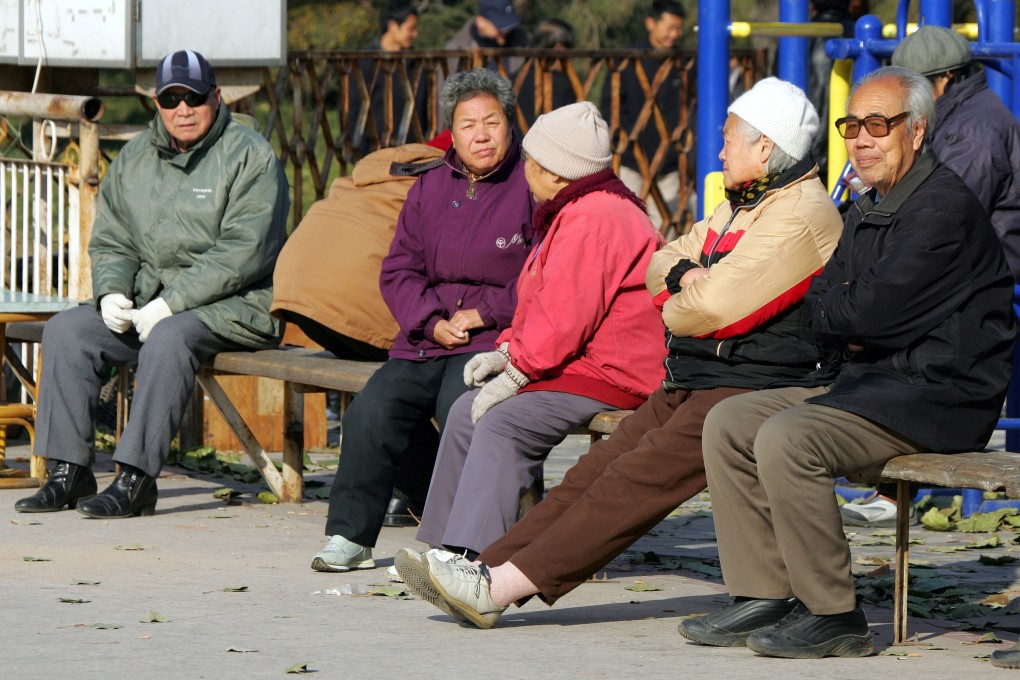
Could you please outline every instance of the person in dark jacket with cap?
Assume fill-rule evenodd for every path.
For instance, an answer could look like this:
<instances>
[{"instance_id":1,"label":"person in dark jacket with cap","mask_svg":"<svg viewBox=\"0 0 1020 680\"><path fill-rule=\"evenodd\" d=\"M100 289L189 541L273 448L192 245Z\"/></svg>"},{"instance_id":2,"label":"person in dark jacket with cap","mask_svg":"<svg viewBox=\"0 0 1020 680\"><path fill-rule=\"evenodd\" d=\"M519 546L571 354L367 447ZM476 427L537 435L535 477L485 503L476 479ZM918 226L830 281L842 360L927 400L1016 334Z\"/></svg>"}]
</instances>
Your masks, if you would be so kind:
<instances>
[{"instance_id":1,"label":"person in dark jacket with cap","mask_svg":"<svg viewBox=\"0 0 1020 680\"><path fill-rule=\"evenodd\" d=\"M258 132L234 119L222 99L211 65L197 52L182 49L163 58L157 67L155 97L157 114L147 130L128 143L113 162L101 186L90 250L93 302L59 314L44 325L36 446L39 453L54 462L47 484L34 495L16 502L18 512L47 512L75 507L87 517L105 519L153 513L157 498L156 480L191 396L197 370L208 357L225 350L270 348L279 344L282 324L269 315L274 264L284 241L289 202L287 180L271 146ZM94 455L95 420L100 390L100 372L107 364L136 368L136 383L130 417L113 457L120 470L110 486L100 494L90 466Z\"/></svg>"},{"instance_id":2,"label":"person in dark jacket with cap","mask_svg":"<svg viewBox=\"0 0 1020 680\"><path fill-rule=\"evenodd\" d=\"M681 636L711 646L745 646L762 655L787 658L858 657L873 654L874 644L851 577L850 553L833 489L834 478L883 464L898 455L927 451L951 453L983 449L996 424L1008 384L1015 332L1012 308L1012 279L990 223L973 192L927 149L935 121L930 83L912 70L891 66L867 74L851 91L846 116L835 121L854 169L870 189L848 208L837 250L805 297L808 318L823 360L814 372L783 387L732 397L715 406L704 420L703 443L723 577L733 599L721 610L680 623Z\"/></svg>"},{"instance_id":3,"label":"person in dark jacket with cap","mask_svg":"<svg viewBox=\"0 0 1020 680\"><path fill-rule=\"evenodd\" d=\"M927 77L933 83L935 98L935 114L938 124L931 142L932 150L939 160L960 176L977 197L988 214L997 233L1015 282L1020 283L1020 123L999 97L988 86L984 70L972 57L970 45L962 35L945 27L927 25L908 36L898 45L892 56L892 64L909 68Z\"/></svg>"},{"instance_id":4,"label":"person in dark jacket with cap","mask_svg":"<svg viewBox=\"0 0 1020 680\"><path fill-rule=\"evenodd\" d=\"M530 46L527 32L521 25L520 20L510 0L478 0L478 14L469 20L464 25L445 45L445 49L454 50L508 48L521 48ZM523 57L506 58L507 73L512 75L518 71L525 61ZM457 63L453 63L450 70L455 70ZM495 64L491 63L487 67L495 69Z\"/></svg>"}]
</instances>

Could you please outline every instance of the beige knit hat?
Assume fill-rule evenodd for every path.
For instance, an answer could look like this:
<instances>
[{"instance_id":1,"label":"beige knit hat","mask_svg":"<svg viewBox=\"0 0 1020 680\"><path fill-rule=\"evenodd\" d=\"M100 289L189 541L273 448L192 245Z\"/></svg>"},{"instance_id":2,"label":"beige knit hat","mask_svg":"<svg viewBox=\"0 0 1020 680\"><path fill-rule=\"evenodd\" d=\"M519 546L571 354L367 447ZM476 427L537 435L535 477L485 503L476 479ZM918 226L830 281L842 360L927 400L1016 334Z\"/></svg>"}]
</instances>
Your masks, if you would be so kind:
<instances>
[{"instance_id":1,"label":"beige knit hat","mask_svg":"<svg viewBox=\"0 0 1020 680\"><path fill-rule=\"evenodd\" d=\"M526 153L543 168L567 180L573 181L594 174L611 166L612 157L608 127L596 106L590 102L584 101L562 107L538 117L523 140L522 145Z\"/></svg>"}]
</instances>

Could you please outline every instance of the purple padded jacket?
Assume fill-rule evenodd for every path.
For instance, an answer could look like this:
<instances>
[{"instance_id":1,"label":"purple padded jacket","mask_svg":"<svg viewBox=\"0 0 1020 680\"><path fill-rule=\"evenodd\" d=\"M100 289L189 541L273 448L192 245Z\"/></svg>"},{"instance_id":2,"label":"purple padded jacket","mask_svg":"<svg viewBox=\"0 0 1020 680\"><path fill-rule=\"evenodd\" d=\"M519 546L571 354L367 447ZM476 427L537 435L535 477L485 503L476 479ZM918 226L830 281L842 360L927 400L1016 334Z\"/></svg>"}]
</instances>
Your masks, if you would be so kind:
<instances>
[{"instance_id":1,"label":"purple padded jacket","mask_svg":"<svg viewBox=\"0 0 1020 680\"><path fill-rule=\"evenodd\" d=\"M511 323L516 304L516 281L532 244L532 212L534 205L524 174L524 166L516 133L506 157L494 171L472 184L451 146L442 164L422 175L408 193L388 255L383 259L380 283L382 294L400 329L389 354L390 358L421 360L433 357L492 350L499 332ZM472 331L470 342L449 351L433 340L433 330L439 319L449 319L459 309L477 309L488 327Z\"/></svg>"}]
</instances>

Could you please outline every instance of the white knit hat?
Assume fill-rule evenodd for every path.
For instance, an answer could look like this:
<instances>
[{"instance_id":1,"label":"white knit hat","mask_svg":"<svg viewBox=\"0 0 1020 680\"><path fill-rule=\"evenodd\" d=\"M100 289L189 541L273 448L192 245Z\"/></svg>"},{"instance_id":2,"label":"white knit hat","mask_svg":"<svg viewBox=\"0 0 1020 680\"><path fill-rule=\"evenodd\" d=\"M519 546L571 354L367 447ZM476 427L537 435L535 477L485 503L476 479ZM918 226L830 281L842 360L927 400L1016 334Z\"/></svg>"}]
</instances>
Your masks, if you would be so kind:
<instances>
[{"instance_id":1,"label":"white knit hat","mask_svg":"<svg viewBox=\"0 0 1020 680\"><path fill-rule=\"evenodd\" d=\"M538 117L524 138L522 145L526 153L543 168L567 180L577 180L610 167L612 157L608 127L596 106L590 102L584 101L562 107Z\"/></svg>"},{"instance_id":2,"label":"white knit hat","mask_svg":"<svg viewBox=\"0 0 1020 680\"><path fill-rule=\"evenodd\" d=\"M819 118L817 112L802 90L793 84L774 77L770 77L760 81L730 105L726 112L736 115L760 131L791 157L801 161L808 153L819 127Z\"/></svg>"}]
</instances>

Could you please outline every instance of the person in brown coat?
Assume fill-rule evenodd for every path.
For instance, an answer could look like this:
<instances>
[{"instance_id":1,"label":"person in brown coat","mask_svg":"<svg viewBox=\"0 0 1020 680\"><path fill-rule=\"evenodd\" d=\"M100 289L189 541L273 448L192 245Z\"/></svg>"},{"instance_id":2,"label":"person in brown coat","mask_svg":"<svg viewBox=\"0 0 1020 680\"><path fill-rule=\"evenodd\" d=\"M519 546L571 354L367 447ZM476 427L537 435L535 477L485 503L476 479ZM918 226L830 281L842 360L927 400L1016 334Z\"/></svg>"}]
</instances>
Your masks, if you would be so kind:
<instances>
[{"instance_id":1,"label":"person in brown coat","mask_svg":"<svg viewBox=\"0 0 1020 680\"><path fill-rule=\"evenodd\" d=\"M351 360L385 361L399 328L380 294L379 281L382 260L389 250L401 208L418 174L440 162L446 146L441 138L429 144L413 144L381 149L364 157L356 165L352 174L334 180L327 198L314 203L285 243L274 272L274 294L270 313L300 327L309 338L340 358ZM423 454L406 458L420 463L401 469L384 522L389 526L405 526L417 524L412 513L423 506L438 446L438 432L430 425L415 439Z\"/></svg>"}]
</instances>

